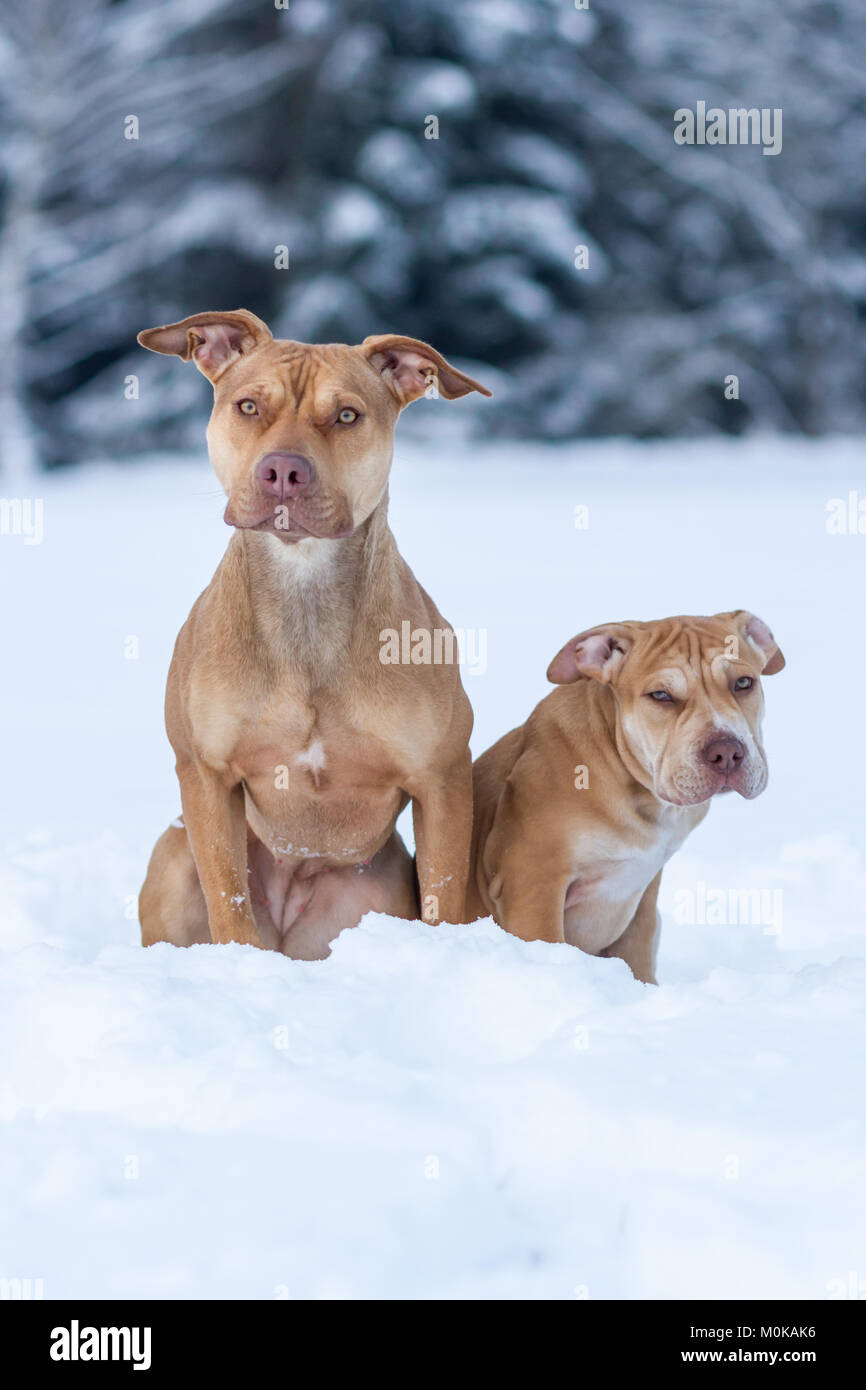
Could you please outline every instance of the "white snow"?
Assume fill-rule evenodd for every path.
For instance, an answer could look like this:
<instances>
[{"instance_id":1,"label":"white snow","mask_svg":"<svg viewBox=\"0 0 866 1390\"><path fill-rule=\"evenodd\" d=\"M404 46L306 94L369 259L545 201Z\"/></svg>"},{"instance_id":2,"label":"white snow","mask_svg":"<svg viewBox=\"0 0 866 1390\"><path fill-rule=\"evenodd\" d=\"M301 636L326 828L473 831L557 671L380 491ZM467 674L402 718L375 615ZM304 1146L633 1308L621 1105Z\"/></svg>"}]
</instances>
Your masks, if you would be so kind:
<instances>
[{"instance_id":1,"label":"white snow","mask_svg":"<svg viewBox=\"0 0 866 1390\"><path fill-rule=\"evenodd\" d=\"M465 683L476 710L476 751L517 723L546 692L546 663L571 633L601 620L751 607L775 629L789 668L766 682L770 787L758 801L722 800L665 871L659 989L635 984L623 964L506 936L489 921L465 929L372 918L339 939L328 962L302 963L241 947L139 948L134 903L153 840L180 810L170 751L162 729L162 688L175 634L227 541L218 489L204 460L161 459L136 468L92 467L43 480L44 542L0 534L4 621L0 1018L2 1036L0 1277L42 1279L46 1297L824 1297L866 1287L866 1228L863 1099L866 1059L862 757L864 536L826 533L827 502L859 486L863 452L855 442L760 439L641 446L614 441L571 448L403 443L393 475L392 523L404 554L454 626L485 635L486 667ZM733 921L744 890L755 892L752 924Z\"/></svg>"}]
</instances>

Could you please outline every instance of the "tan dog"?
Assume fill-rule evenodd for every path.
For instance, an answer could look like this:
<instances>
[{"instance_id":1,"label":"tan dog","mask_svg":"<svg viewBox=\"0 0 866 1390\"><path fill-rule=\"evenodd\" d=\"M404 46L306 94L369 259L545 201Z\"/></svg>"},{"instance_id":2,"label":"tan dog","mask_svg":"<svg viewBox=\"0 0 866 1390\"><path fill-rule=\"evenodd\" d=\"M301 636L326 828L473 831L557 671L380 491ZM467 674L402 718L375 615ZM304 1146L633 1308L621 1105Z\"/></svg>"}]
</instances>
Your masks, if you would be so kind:
<instances>
[{"instance_id":1,"label":"tan dog","mask_svg":"<svg viewBox=\"0 0 866 1390\"><path fill-rule=\"evenodd\" d=\"M475 813L469 917L492 914L505 929L525 939L572 943L590 954L622 957L638 980L653 982L658 924L656 901L663 866L707 812L711 797L729 789L754 798L766 787L767 767L760 734L763 705L760 677L781 671L785 661L768 627L750 613L739 611L710 617L677 617L654 622L622 622L594 628L572 639L551 662L547 678L561 687L540 702L525 725L502 737L474 766Z\"/></svg>"},{"instance_id":2,"label":"tan dog","mask_svg":"<svg viewBox=\"0 0 866 1390\"><path fill-rule=\"evenodd\" d=\"M143 943L241 942L271 947L301 959L322 958L335 935L371 909L416 918L420 900L426 920L463 921L471 828L471 711L456 664L382 664L382 634L390 630L451 631L400 556L387 523L387 491L395 423L402 407L428 392L450 399L484 389L421 341L392 335L368 338L359 346L317 346L276 339L255 315L242 311L200 314L138 335L145 348L193 360L214 385L215 399L207 436L212 464L229 498L224 520L236 529L224 558L179 635L168 679L165 725L177 760L184 819L166 831L155 847L139 902ZM393 827L408 799L413 801L418 873Z\"/></svg>"}]
</instances>

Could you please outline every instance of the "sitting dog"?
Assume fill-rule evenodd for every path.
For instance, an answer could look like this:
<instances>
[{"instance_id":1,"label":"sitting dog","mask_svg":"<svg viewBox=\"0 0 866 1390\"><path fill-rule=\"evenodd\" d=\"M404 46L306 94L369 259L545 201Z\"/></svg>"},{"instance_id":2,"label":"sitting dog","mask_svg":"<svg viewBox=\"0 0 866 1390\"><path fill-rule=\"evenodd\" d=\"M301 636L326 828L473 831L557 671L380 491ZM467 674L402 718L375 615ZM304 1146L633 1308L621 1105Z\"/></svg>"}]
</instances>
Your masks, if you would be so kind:
<instances>
[{"instance_id":1,"label":"sitting dog","mask_svg":"<svg viewBox=\"0 0 866 1390\"><path fill-rule=\"evenodd\" d=\"M621 622L593 628L570 640L551 662L547 678L560 687L543 699L523 726L508 733L478 759L474 767L475 818L468 916L492 915L502 927L523 939L574 943L589 954L624 958L638 980L654 983L658 925L656 902L663 866L705 816L713 796L733 790L750 799L762 793L768 778L761 736L763 701L760 677L781 671L785 661L767 625L743 610L710 617L676 617L653 622Z\"/></svg>"},{"instance_id":2,"label":"sitting dog","mask_svg":"<svg viewBox=\"0 0 866 1390\"><path fill-rule=\"evenodd\" d=\"M426 393L450 399L485 389L421 341L395 335L368 337L360 346L307 344L277 339L257 316L241 310L200 314L138 335L143 347L194 362L214 386L214 405L207 436L212 465L229 498L224 519L234 530L224 558L179 635L168 679L165 724L176 758L184 817L164 832L154 850L139 901L143 943L239 942L272 948L299 959L322 959L335 935L371 909L413 919L421 907L426 920L464 921L471 822L471 711L456 664L404 664L380 659L384 630L451 632L401 557L387 523L387 492L395 423L402 408ZM394 826L409 798L413 803L417 872Z\"/></svg>"}]
</instances>

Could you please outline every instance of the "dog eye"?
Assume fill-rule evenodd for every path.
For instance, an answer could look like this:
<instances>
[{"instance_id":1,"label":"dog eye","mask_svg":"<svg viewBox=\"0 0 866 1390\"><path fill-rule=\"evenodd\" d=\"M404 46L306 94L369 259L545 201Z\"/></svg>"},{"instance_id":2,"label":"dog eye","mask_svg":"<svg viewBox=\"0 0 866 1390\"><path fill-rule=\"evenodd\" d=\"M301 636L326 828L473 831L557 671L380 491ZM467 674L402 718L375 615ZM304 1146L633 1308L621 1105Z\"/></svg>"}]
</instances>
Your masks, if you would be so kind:
<instances>
[{"instance_id":1,"label":"dog eye","mask_svg":"<svg viewBox=\"0 0 866 1390\"><path fill-rule=\"evenodd\" d=\"M257 407L254 401L250 399L243 399L237 403L238 405L238 409L244 414L249 416L256 415L258 412Z\"/></svg>"},{"instance_id":2,"label":"dog eye","mask_svg":"<svg viewBox=\"0 0 866 1390\"><path fill-rule=\"evenodd\" d=\"M351 408L346 407L340 411L337 418L340 423L347 424L353 424L359 417L359 412Z\"/></svg>"},{"instance_id":3,"label":"dog eye","mask_svg":"<svg viewBox=\"0 0 866 1390\"><path fill-rule=\"evenodd\" d=\"M734 689L740 691L745 691L751 689L754 683L753 677L745 676L738 678L734 685Z\"/></svg>"},{"instance_id":4,"label":"dog eye","mask_svg":"<svg viewBox=\"0 0 866 1390\"><path fill-rule=\"evenodd\" d=\"M659 702L672 702L672 696L667 692L663 690L656 690L647 693L649 698Z\"/></svg>"}]
</instances>

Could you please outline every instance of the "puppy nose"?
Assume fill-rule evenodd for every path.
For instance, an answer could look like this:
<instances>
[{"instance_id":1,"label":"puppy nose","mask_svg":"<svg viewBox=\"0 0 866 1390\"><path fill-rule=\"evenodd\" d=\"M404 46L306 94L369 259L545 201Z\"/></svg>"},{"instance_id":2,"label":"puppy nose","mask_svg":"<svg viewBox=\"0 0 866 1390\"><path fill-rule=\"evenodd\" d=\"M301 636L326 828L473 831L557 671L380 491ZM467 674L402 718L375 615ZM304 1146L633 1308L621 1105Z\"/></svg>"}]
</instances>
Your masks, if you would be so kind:
<instances>
[{"instance_id":1,"label":"puppy nose","mask_svg":"<svg viewBox=\"0 0 866 1390\"><path fill-rule=\"evenodd\" d=\"M728 774L738 768L745 756L745 748L742 742L730 735L719 735L710 739L702 750L702 760L713 770L724 774Z\"/></svg>"},{"instance_id":2,"label":"puppy nose","mask_svg":"<svg viewBox=\"0 0 866 1390\"><path fill-rule=\"evenodd\" d=\"M276 453L267 454L258 464L256 470L257 480L266 492L283 500L297 495L309 484L313 475L312 463L300 454Z\"/></svg>"}]
</instances>

